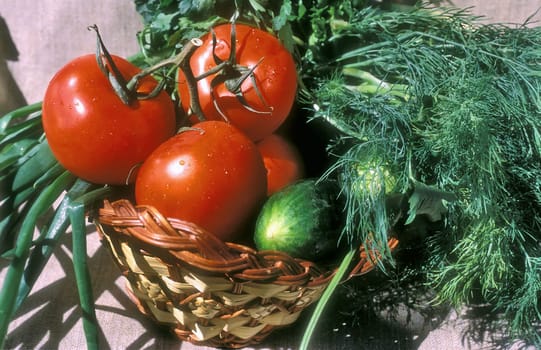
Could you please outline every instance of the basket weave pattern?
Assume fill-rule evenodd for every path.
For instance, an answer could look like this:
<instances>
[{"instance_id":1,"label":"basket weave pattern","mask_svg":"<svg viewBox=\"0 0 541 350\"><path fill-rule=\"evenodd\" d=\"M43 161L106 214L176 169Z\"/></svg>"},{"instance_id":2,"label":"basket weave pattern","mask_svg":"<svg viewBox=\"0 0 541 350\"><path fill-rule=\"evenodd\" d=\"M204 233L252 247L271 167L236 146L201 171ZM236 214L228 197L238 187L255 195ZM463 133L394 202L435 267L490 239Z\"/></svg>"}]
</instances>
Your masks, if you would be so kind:
<instances>
[{"instance_id":1,"label":"basket weave pattern","mask_svg":"<svg viewBox=\"0 0 541 350\"><path fill-rule=\"evenodd\" d=\"M188 222L164 217L152 207L132 205L130 201L124 199L113 202L105 201L98 214L96 225L103 241L128 281L128 291L141 312L163 325L172 329L180 339L196 344L217 347L239 348L259 343L276 328L292 324L304 309L319 299L334 274L334 270L321 268L311 262L290 257L286 254L274 251L258 251L243 245L223 242L200 228ZM351 275L366 273L372 269L377 256L368 257L362 250L357 265L352 271ZM393 249L397 242L393 240L388 243Z\"/></svg>"}]
</instances>

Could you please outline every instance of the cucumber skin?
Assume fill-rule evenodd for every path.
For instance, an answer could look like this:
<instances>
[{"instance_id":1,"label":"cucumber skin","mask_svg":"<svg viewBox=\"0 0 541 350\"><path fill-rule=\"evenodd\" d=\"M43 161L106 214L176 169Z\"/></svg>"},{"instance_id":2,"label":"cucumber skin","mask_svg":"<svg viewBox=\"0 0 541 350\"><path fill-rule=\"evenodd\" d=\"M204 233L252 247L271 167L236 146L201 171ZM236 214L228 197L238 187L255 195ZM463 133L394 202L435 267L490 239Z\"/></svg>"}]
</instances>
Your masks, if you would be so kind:
<instances>
[{"instance_id":1,"label":"cucumber skin","mask_svg":"<svg viewBox=\"0 0 541 350\"><path fill-rule=\"evenodd\" d=\"M313 261L325 259L338 250L338 243L341 230L341 206L337 198L339 192L336 183L329 181L318 182L314 179L306 179L295 183L272 195L264 205L257 219L254 237L254 241L258 250L277 250L288 254L293 257Z\"/></svg>"}]
</instances>

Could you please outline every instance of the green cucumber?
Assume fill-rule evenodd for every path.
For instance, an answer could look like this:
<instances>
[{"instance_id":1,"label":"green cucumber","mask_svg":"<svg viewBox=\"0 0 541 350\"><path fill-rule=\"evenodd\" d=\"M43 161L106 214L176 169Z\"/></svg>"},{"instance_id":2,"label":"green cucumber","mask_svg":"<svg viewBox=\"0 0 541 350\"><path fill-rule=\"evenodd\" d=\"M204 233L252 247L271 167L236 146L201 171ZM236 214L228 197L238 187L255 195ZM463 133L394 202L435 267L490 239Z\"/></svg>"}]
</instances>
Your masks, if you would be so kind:
<instances>
[{"instance_id":1,"label":"green cucumber","mask_svg":"<svg viewBox=\"0 0 541 350\"><path fill-rule=\"evenodd\" d=\"M335 183L330 181L318 181L314 179L304 179L289 186L271 196L262 207L256 222L254 241L258 250L275 250L283 252L293 257L314 261L318 261L328 258L338 251L339 236L343 225L341 215L343 207L338 200L339 189Z\"/></svg>"}]
</instances>

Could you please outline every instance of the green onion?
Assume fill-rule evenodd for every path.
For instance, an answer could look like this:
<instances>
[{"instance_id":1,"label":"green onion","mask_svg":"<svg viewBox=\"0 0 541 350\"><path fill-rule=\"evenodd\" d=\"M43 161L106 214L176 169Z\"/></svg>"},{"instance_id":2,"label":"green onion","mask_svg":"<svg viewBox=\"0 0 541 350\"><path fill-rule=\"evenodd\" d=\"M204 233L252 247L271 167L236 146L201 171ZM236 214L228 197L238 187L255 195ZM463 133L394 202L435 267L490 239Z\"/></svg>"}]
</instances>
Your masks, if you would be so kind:
<instances>
[{"instance_id":1,"label":"green onion","mask_svg":"<svg viewBox=\"0 0 541 350\"><path fill-rule=\"evenodd\" d=\"M23 220L19 235L17 239L13 257L9 266L7 272L0 294L0 348L2 348L7 332L9 324L14 312L19 288L30 251L35 227L38 219L50 208L63 192L76 178L68 172L64 172L61 176L56 179L51 185L44 189L33 203L28 213Z\"/></svg>"},{"instance_id":2,"label":"green onion","mask_svg":"<svg viewBox=\"0 0 541 350\"><path fill-rule=\"evenodd\" d=\"M326 306L340 282L344 277L354 257L357 250L352 249L344 256L335 274L319 300L311 317L300 344L300 350L305 350L309 349L309 343L318 322Z\"/></svg>"}]
</instances>

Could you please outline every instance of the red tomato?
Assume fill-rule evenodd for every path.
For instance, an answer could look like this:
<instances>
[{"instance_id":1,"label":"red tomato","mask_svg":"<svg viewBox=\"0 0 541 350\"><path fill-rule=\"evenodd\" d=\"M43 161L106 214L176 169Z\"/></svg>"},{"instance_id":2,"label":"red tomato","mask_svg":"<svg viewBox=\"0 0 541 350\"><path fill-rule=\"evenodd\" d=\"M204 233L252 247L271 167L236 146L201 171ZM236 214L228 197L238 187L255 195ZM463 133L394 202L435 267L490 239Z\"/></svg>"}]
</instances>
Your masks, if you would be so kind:
<instances>
[{"instance_id":1,"label":"red tomato","mask_svg":"<svg viewBox=\"0 0 541 350\"><path fill-rule=\"evenodd\" d=\"M166 92L162 91L157 97L145 100L136 101L126 106L115 93L104 73L99 69L95 55L90 54L76 58L58 71L49 83L43 102L43 124L48 142L53 153L61 165L74 174L90 182L104 184L124 184L135 167L140 164L158 145L175 134L176 124L174 105ZM141 70L121 57L113 57L115 63L127 81ZM137 91L143 93L149 93L158 84L154 78L147 76L141 81Z\"/></svg>"},{"instance_id":2,"label":"red tomato","mask_svg":"<svg viewBox=\"0 0 541 350\"><path fill-rule=\"evenodd\" d=\"M241 227L252 215L265 198L266 188L266 173L263 161L254 143L235 127L227 123L219 121L207 121L196 124L193 128L181 132L158 147L145 161L138 172L135 187L136 203L144 205L151 205L167 217L176 218L194 223L205 229L225 241L235 239Z\"/></svg>"},{"instance_id":3,"label":"red tomato","mask_svg":"<svg viewBox=\"0 0 541 350\"><path fill-rule=\"evenodd\" d=\"M276 134L272 134L258 143L257 146L262 156L267 172L267 195L269 196L290 184L302 178L304 174L304 166L300 155L296 147L283 137Z\"/></svg>"},{"instance_id":4,"label":"red tomato","mask_svg":"<svg viewBox=\"0 0 541 350\"><path fill-rule=\"evenodd\" d=\"M262 30L242 24L236 24L236 64L247 69L253 69L256 89L251 78L246 78L240 86L243 96L249 107L261 113L254 112L242 104L234 93L229 90L223 82L213 86L217 82L225 76L221 74L214 74L198 81L197 88L202 112L207 120L225 120L236 126L248 135L254 141L260 140L274 132L284 121L290 112L295 99L297 87L297 75L295 63L292 56L276 37ZM196 77L217 66L213 54L213 39L210 33L202 38L203 44L193 54L190 59L191 70ZM214 50L215 55L221 60L227 60L231 52L231 23L215 26L216 42ZM184 73L179 69L179 91L183 107L188 110L190 106L190 97ZM228 84L235 80L227 75ZM262 97L257 94L258 89Z\"/></svg>"}]
</instances>

